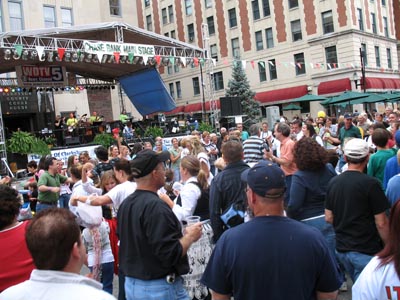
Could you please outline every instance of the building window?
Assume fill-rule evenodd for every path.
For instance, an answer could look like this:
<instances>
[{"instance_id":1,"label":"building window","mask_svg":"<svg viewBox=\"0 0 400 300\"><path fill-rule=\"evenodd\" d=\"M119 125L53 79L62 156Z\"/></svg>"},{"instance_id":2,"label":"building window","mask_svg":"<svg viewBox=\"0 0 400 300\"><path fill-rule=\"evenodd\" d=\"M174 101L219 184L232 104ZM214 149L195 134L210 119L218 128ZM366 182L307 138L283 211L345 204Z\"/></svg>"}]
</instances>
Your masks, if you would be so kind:
<instances>
[{"instance_id":1,"label":"building window","mask_svg":"<svg viewBox=\"0 0 400 300\"><path fill-rule=\"evenodd\" d=\"M168 64L167 67L167 74L171 75L173 72L173 70L172 65Z\"/></svg>"},{"instance_id":2,"label":"building window","mask_svg":"<svg viewBox=\"0 0 400 300\"><path fill-rule=\"evenodd\" d=\"M277 75L276 64L275 59L270 59L272 60L268 60L269 76L270 80L274 80L277 79Z\"/></svg>"},{"instance_id":3,"label":"building window","mask_svg":"<svg viewBox=\"0 0 400 300\"><path fill-rule=\"evenodd\" d=\"M337 55L336 46L332 46L330 47L326 47L325 50L326 61L327 65L329 64L328 68L332 69L334 68L338 68L338 62Z\"/></svg>"},{"instance_id":4,"label":"building window","mask_svg":"<svg viewBox=\"0 0 400 300\"><path fill-rule=\"evenodd\" d=\"M121 16L120 7L120 5L119 0L109 0L110 10L110 15L115 16Z\"/></svg>"},{"instance_id":5,"label":"building window","mask_svg":"<svg viewBox=\"0 0 400 300\"><path fill-rule=\"evenodd\" d=\"M240 52L239 39L237 38L235 38L231 40L232 52L233 57L236 58L240 58Z\"/></svg>"},{"instance_id":6,"label":"building window","mask_svg":"<svg viewBox=\"0 0 400 300\"><path fill-rule=\"evenodd\" d=\"M306 70L304 60L304 53L299 53L294 55L294 61L295 65L296 75L302 75L306 73Z\"/></svg>"},{"instance_id":7,"label":"building window","mask_svg":"<svg viewBox=\"0 0 400 300\"><path fill-rule=\"evenodd\" d=\"M181 82L179 81L177 81L176 84L177 98L182 98Z\"/></svg>"},{"instance_id":8,"label":"building window","mask_svg":"<svg viewBox=\"0 0 400 300\"><path fill-rule=\"evenodd\" d=\"M153 30L152 27L152 17L151 15L147 15L146 18L146 27L148 31L152 31Z\"/></svg>"},{"instance_id":9,"label":"building window","mask_svg":"<svg viewBox=\"0 0 400 300\"><path fill-rule=\"evenodd\" d=\"M185 0L185 9L186 15L192 15L192 0Z\"/></svg>"},{"instance_id":10,"label":"building window","mask_svg":"<svg viewBox=\"0 0 400 300\"><path fill-rule=\"evenodd\" d=\"M300 20L291 21L291 22L292 40L295 41L302 40L302 38L301 25Z\"/></svg>"},{"instance_id":11,"label":"building window","mask_svg":"<svg viewBox=\"0 0 400 300\"><path fill-rule=\"evenodd\" d=\"M252 4L253 18L255 20L256 20L260 19L260 15L259 4L258 0L254 0L250 3Z\"/></svg>"},{"instance_id":12,"label":"building window","mask_svg":"<svg viewBox=\"0 0 400 300\"><path fill-rule=\"evenodd\" d=\"M174 99L175 99L175 98L174 84L173 83L169 83L169 88L171 97Z\"/></svg>"},{"instance_id":13,"label":"building window","mask_svg":"<svg viewBox=\"0 0 400 300\"><path fill-rule=\"evenodd\" d=\"M288 1L289 7L289 9L295 8L299 6L298 4L298 0L290 0Z\"/></svg>"},{"instance_id":14,"label":"building window","mask_svg":"<svg viewBox=\"0 0 400 300\"><path fill-rule=\"evenodd\" d=\"M215 90L223 90L224 88L223 75L222 71L220 72L214 73L214 78L213 76L214 82L214 86Z\"/></svg>"},{"instance_id":15,"label":"building window","mask_svg":"<svg viewBox=\"0 0 400 300\"><path fill-rule=\"evenodd\" d=\"M372 30L375 35L377 33L376 18L375 13L371 13L371 20Z\"/></svg>"},{"instance_id":16,"label":"building window","mask_svg":"<svg viewBox=\"0 0 400 300\"><path fill-rule=\"evenodd\" d=\"M389 37L388 24L387 17L383 17L383 19L384 33L385 37Z\"/></svg>"},{"instance_id":17,"label":"building window","mask_svg":"<svg viewBox=\"0 0 400 300\"><path fill-rule=\"evenodd\" d=\"M215 34L215 29L214 20L213 16L211 16L207 18L207 20L208 30L210 35Z\"/></svg>"},{"instance_id":18,"label":"building window","mask_svg":"<svg viewBox=\"0 0 400 300\"><path fill-rule=\"evenodd\" d=\"M211 8L212 6L212 0L205 0L205 7L207 8Z\"/></svg>"},{"instance_id":19,"label":"building window","mask_svg":"<svg viewBox=\"0 0 400 300\"><path fill-rule=\"evenodd\" d=\"M179 64L174 64L174 72L177 73L179 72Z\"/></svg>"},{"instance_id":20,"label":"building window","mask_svg":"<svg viewBox=\"0 0 400 300\"><path fill-rule=\"evenodd\" d=\"M392 69L392 63L391 50L392 49L388 48L386 50L387 57L387 61L388 69Z\"/></svg>"},{"instance_id":21,"label":"building window","mask_svg":"<svg viewBox=\"0 0 400 300\"><path fill-rule=\"evenodd\" d=\"M379 46L375 46L374 49L375 49L375 53L376 67L381 67L380 55Z\"/></svg>"},{"instance_id":22,"label":"building window","mask_svg":"<svg viewBox=\"0 0 400 300\"><path fill-rule=\"evenodd\" d=\"M217 46L218 45L214 44L210 46L210 54L211 58L216 60L217 62L218 60L218 51Z\"/></svg>"},{"instance_id":23,"label":"building window","mask_svg":"<svg viewBox=\"0 0 400 300\"><path fill-rule=\"evenodd\" d=\"M8 4L9 9L10 25L10 29L11 31L15 31L24 29L23 20L22 7L22 3L18 1L9 1Z\"/></svg>"},{"instance_id":24,"label":"building window","mask_svg":"<svg viewBox=\"0 0 400 300\"><path fill-rule=\"evenodd\" d=\"M0 4L0 32L3 32L3 11L1 6ZM1 0L0 3L1 4Z\"/></svg>"},{"instance_id":25,"label":"building window","mask_svg":"<svg viewBox=\"0 0 400 300\"><path fill-rule=\"evenodd\" d=\"M237 26L236 9L234 8L228 10L229 22L230 28L236 27Z\"/></svg>"},{"instance_id":26,"label":"building window","mask_svg":"<svg viewBox=\"0 0 400 300\"><path fill-rule=\"evenodd\" d=\"M174 39L176 38L176 35L175 30L172 30L170 33L170 37Z\"/></svg>"},{"instance_id":27,"label":"building window","mask_svg":"<svg viewBox=\"0 0 400 300\"><path fill-rule=\"evenodd\" d=\"M263 16L265 17L270 16L270 9L269 0L262 0L263 10Z\"/></svg>"},{"instance_id":28,"label":"building window","mask_svg":"<svg viewBox=\"0 0 400 300\"><path fill-rule=\"evenodd\" d=\"M382 6L386 6L386 0L382 0L382 2L381 0Z\"/></svg>"},{"instance_id":29,"label":"building window","mask_svg":"<svg viewBox=\"0 0 400 300\"><path fill-rule=\"evenodd\" d=\"M200 89L199 78L197 77L193 78L192 77L192 81L193 87L194 95L199 95L200 93Z\"/></svg>"},{"instance_id":30,"label":"building window","mask_svg":"<svg viewBox=\"0 0 400 300\"><path fill-rule=\"evenodd\" d=\"M362 9L358 8L357 9L357 14L359 26L359 30L364 31L363 16L363 14Z\"/></svg>"},{"instance_id":31,"label":"building window","mask_svg":"<svg viewBox=\"0 0 400 300\"><path fill-rule=\"evenodd\" d=\"M334 32L334 27L332 11L327 11L322 13L322 19L323 33L326 34Z\"/></svg>"},{"instance_id":32,"label":"building window","mask_svg":"<svg viewBox=\"0 0 400 300\"><path fill-rule=\"evenodd\" d=\"M169 21L170 23L174 22L174 15L173 6L171 5L169 5L168 8Z\"/></svg>"},{"instance_id":33,"label":"building window","mask_svg":"<svg viewBox=\"0 0 400 300\"><path fill-rule=\"evenodd\" d=\"M61 8L61 16L62 26L65 27L69 27L73 25L72 13L72 9L68 8Z\"/></svg>"},{"instance_id":34,"label":"building window","mask_svg":"<svg viewBox=\"0 0 400 300\"><path fill-rule=\"evenodd\" d=\"M262 50L263 50L263 42L262 31L259 31L255 32L256 48L257 51Z\"/></svg>"},{"instance_id":35,"label":"building window","mask_svg":"<svg viewBox=\"0 0 400 300\"><path fill-rule=\"evenodd\" d=\"M263 82L267 80L266 73L265 62L259 62L258 65L259 76L260 82Z\"/></svg>"},{"instance_id":36,"label":"building window","mask_svg":"<svg viewBox=\"0 0 400 300\"><path fill-rule=\"evenodd\" d=\"M267 28L265 31L266 36L266 40L267 48L272 48L274 47L274 43L273 34L272 28Z\"/></svg>"},{"instance_id":37,"label":"building window","mask_svg":"<svg viewBox=\"0 0 400 300\"><path fill-rule=\"evenodd\" d=\"M169 37L169 33L167 32L163 34L165 35L163 36Z\"/></svg>"},{"instance_id":38,"label":"building window","mask_svg":"<svg viewBox=\"0 0 400 300\"><path fill-rule=\"evenodd\" d=\"M162 10L162 21L163 25L167 24L168 22L167 10L168 9L164 8Z\"/></svg>"},{"instance_id":39,"label":"building window","mask_svg":"<svg viewBox=\"0 0 400 300\"><path fill-rule=\"evenodd\" d=\"M367 50L366 44L362 43L361 46L361 53L363 56L364 65L368 66L366 65L368 65L368 61Z\"/></svg>"},{"instance_id":40,"label":"building window","mask_svg":"<svg viewBox=\"0 0 400 300\"><path fill-rule=\"evenodd\" d=\"M150 0L144 0L145 6L145 7L149 7L150 5Z\"/></svg>"},{"instance_id":41,"label":"building window","mask_svg":"<svg viewBox=\"0 0 400 300\"><path fill-rule=\"evenodd\" d=\"M43 6L44 20L44 22L45 28L49 28L56 27L56 20L55 11L55 7L51 6L45 6L47 5Z\"/></svg>"},{"instance_id":42,"label":"building window","mask_svg":"<svg viewBox=\"0 0 400 300\"><path fill-rule=\"evenodd\" d=\"M188 25L187 24L188 34L188 38L190 42L193 42L195 38L194 29L194 25L193 23Z\"/></svg>"}]
</instances>

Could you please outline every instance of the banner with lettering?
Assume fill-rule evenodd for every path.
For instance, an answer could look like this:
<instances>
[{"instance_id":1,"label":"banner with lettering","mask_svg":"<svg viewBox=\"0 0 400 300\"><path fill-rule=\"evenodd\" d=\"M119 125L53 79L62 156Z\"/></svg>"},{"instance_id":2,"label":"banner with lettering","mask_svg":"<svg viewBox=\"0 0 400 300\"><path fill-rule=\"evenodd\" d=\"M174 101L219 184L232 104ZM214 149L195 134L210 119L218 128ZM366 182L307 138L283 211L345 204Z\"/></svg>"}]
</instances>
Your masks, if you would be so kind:
<instances>
[{"instance_id":1,"label":"banner with lettering","mask_svg":"<svg viewBox=\"0 0 400 300\"><path fill-rule=\"evenodd\" d=\"M118 52L120 56L127 56L130 54L136 56L143 56L147 57L151 56L155 56L155 47L151 45L136 44L126 43L104 42L97 42L83 41L84 48L84 52L92 54L97 54L98 56L109 55L113 55Z\"/></svg>"},{"instance_id":2,"label":"banner with lettering","mask_svg":"<svg viewBox=\"0 0 400 300\"><path fill-rule=\"evenodd\" d=\"M57 86L62 87L68 85L67 81L66 72L65 68L61 66L46 66L24 65L22 66L16 66L16 71L18 83L19 86L31 86L35 87L46 86L56 87Z\"/></svg>"}]
</instances>

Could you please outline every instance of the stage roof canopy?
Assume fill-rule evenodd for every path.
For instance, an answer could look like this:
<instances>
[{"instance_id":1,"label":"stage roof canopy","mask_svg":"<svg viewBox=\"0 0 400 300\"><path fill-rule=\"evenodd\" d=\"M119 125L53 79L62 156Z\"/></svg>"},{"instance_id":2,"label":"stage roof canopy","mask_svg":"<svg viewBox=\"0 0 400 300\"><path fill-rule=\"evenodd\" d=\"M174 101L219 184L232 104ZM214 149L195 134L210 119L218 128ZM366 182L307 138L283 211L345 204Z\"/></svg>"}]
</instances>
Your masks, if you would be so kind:
<instances>
[{"instance_id":1,"label":"stage roof canopy","mask_svg":"<svg viewBox=\"0 0 400 300\"><path fill-rule=\"evenodd\" d=\"M161 35L154 33L120 22L112 22L78 26L6 32L0 34L0 73L14 72L16 66L27 65L44 66L57 65L65 66L67 71L84 77L110 81L145 69L154 68L155 64L171 63L179 63L186 65L196 60L204 59L204 51L198 47Z\"/></svg>"}]
</instances>

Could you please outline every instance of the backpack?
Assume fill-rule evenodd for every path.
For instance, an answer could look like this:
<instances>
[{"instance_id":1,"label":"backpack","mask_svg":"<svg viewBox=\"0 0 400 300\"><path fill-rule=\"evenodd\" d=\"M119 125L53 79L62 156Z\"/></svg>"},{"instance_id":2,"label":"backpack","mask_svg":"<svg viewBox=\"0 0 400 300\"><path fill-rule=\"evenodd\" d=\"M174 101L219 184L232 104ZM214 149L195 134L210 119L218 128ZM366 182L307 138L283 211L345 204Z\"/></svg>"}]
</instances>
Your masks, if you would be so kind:
<instances>
[{"instance_id":1,"label":"backpack","mask_svg":"<svg viewBox=\"0 0 400 300\"><path fill-rule=\"evenodd\" d=\"M202 189L200 183L191 180L190 184L193 184L200 188L201 194L197 202L196 208L195 209L193 213L193 215L200 216L201 220L201 221L209 219L209 196L210 190L209 192L209 187L206 189ZM180 196L178 196L177 203L179 205L183 204L181 202Z\"/></svg>"}]
</instances>

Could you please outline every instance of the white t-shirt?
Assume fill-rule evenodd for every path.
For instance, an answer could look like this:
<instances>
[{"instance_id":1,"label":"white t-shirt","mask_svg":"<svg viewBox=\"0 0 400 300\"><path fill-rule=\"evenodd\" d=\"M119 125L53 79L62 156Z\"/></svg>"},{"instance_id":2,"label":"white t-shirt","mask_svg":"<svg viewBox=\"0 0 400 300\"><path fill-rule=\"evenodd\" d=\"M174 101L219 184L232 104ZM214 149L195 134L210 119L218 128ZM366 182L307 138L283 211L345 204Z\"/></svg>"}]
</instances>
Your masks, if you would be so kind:
<instances>
[{"instance_id":1,"label":"white t-shirt","mask_svg":"<svg viewBox=\"0 0 400 300\"><path fill-rule=\"evenodd\" d=\"M135 191L137 186L135 182L128 181L124 181L126 182L119 184L114 187L108 192L105 194L109 197L110 197L113 203L115 210L118 210L119 207L124 200Z\"/></svg>"},{"instance_id":2,"label":"white t-shirt","mask_svg":"<svg viewBox=\"0 0 400 300\"><path fill-rule=\"evenodd\" d=\"M196 177L190 177L185 183L182 188L180 192L181 201L182 205L181 206L176 204L174 205L172 210L180 222L187 217L192 215L197 205L197 202L201 195L201 191L199 187L195 184L189 182L197 182ZM176 203L177 199L176 198L175 203Z\"/></svg>"},{"instance_id":3,"label":"white t-shirt","mask_svg":"<svg viewBox=\"0 0 400 300\"><path fill-rule=\"evenodd\" d=\"M379 299L388 299L399 300L400 298L395 289L400 289L400 281L392 262L383 266L379 267L380 260L377 256L371 259L371 260L363 270L352 288L352 300L364 300L368 299L372 300Z\"/></svg>"}]
</instances>

